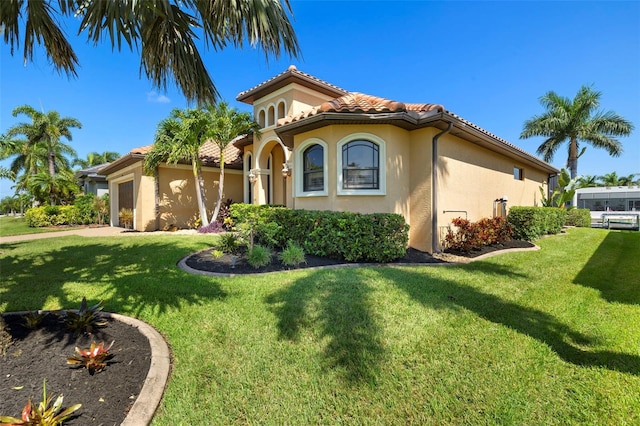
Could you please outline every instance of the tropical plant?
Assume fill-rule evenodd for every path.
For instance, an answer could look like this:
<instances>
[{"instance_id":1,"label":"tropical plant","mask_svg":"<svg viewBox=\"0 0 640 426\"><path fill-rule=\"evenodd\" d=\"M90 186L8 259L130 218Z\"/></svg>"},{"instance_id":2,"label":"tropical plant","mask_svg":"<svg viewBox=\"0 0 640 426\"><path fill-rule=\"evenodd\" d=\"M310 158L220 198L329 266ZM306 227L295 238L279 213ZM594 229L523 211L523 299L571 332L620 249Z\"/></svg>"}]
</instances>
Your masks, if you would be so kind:
<instances>
[{"instance_id":1,"label":"tropical plant","mask_svg":"<svg viewBox=\"0 0 640 426\"><path fill-rule=\"evenodd\" d=\"M196 182L196 197L202 226L207 226L209 222L206 210L204 180L202 172L202 160L200 156L200 149L206 140L204 136L207 123L205 115L198 109L174 109L168 118L161 121L158 126L153 147L146 155L144 166L147 173L154 173L159 164L163 162L175 164L181 161L188 161L191 165L194 178Z\"/></svg>"},{"instance_id":2,"label":"tropical plant","mask_svg":"<svg viewBox=\"0 0 640 426\"><path fill-rule=\"evenodd\" d=\"M543 188L539 187L542 196L541 201L543 207L557 207L570 209L574 207L570 205L574 197L580 177L571 179L567 170L563 168L558 176L558 184L549 197L547 198Z\"/></svg>"},{"instance_id":3,"label":"tropical plant","mask_svg":"<svg viewBox=\"0 0 640 426\"><path fill-rule=\"evenodd\" d=\"M218 93L205 67L196 40L204 38L204 45L218 51L230 44L241 49L246 43L278 58L281 50L296 58L299 53L299 46L291 23L287 15L292 10L288 0L240 0L229 2L185 0L139 1L135 0L101 1L66 0L29 2L22 1L0 1L0 26L3 30L5 44L9 44L11 55L21 42L24 46L23 57L25 62L33 60L34 43L44 45L47 56L57 70L72 76L77 76L78 58L61 28L56 15L76 17L79 25L78 33L86 32L89 41L94 44L107 39L113 48L121 49L124 42L132 51L140 49L141 60L140 68L157 88L165 89L171 76L188 100L200 104L216 101ZM27 22L23 29L20 24L21 16ZM23 40L20 39L20 31L24 32Z\"/></svg>"},{"instance_id":4,"label":"tropical plant","mask_svg":"<svg viewBox=\"0 0 640 426\"><path fill-rule=\"evenodd\" d=\"M79 335L83 333L91 333L98 328L106 326L107 322L102 314L102 301L88 308L87 304L86 297L83 297L79 310L75 311L71 310L64 311L64 318L67 328L73 330L75 335Z\"/></svg>"},{"instance_id":5,"label":"tropical plant","mask_svg":"<svg viewBox=\"0 0 640 426\"><path fill-rule=\"evenodd\" d=\"M12 417L0 416L0 425L8 425L51 426L56 426L60 425L72 415L76 411L82 407L82 404L75 404L66 409L61 411L64 397L61 395L56 398L51 406L52 396L47 396L46 389L46 378L43 382L43 399L37 406L32 404L30 399L22 411L20 419Z\"/></svg>"},{"instance_id":6,"label":"tropical plant","mask_svg":"<svg viewBox=\"0 0 640 426\"><path fill-rule=\"evenodd\" d=\"M119 223L126 228L129 229L133 227L133 216L134 218L133 209L123 208L119 210Z\"/></svg>"},{"instance_id":7,"label":"tropical plant","mask_svg":"<svg viewBox=\"0 0 640 426\"><path fill-rule=\"evenodd\" d=\"M582 188L597 187L598 185L598 178L597 176L589 175L582 175L576 180L577 188Z\"/></svg>"},{"instance_id":8,"label":"tropical plant","mask_svg":"<svg viewBox=\"0 0 640 426\"><path fill-rule=\"evenodd\" d=\"M107 347L104 346L104 341L97 344L93 340L89 349L82 349L75 347L76 354L67 358L67 364L84 366L88 370L91 375L102 370L107 366L107 362L113 355L109 351L113 345L114 341Z\"/></svg>"},{"instance_id":9,"label":"tropical plant","mask_svg":"<svg viewBox=\"0 0 640 426\"><path fill-rule=\"evenodd\" d=\"M14 109L12 113L14 117L22 114L30 118L30 122L21 122L9 128L2 139L2 158L16 156L11 166L11 170L17 175L20 169L24 170L26 178L21 180L20 188L30 190L30 176L43 172L45 167L51 179L48 188L49 192L48 196L51 204L55 203L57 195L54 183L56 174L70 169L69 161L65 155L76 156L75 150L69 145L62 142L61 138L72 140L71 128L81 128L82 124L78 120L68 117L61 117L58 111L40 112L28 105L22 105ZM27 139L15 139L21 134Z\"/></svg>"},{"instance_id":10,"label":"tropical plant","mask_svg":"<svg viewBox=\"0 0 640 426\"><path fill-rule=\"evenodd\" d=\"M220 152L219 164L220 170L220 174L218 190L218 196L212 217L210 222L216 222L220 210L223 198L224 188L225 150L230 143L239 136L253 132L255 138L260 138L259 124L255 122L249 113L237 111L235 108L230 108L226 102L221 102L217 104L209 104L204 107L208 121L205 133L205 138L211 140L218 148Z\"/></svg>"},{"instance_id":11,"label":"tropical plant","mask_svg":"<svg viewBox=\"0 0 640 426\"><path fill-rule=\"evenodd\" d=\"M606 149L611 156L619 156L622 152L622 144L614 137L619 136L628 136L634 128L633 124L622 117L611 111L604 112L596 110L600 105L601 92L595 91L591 87L582 86L573 100L560 96L551 90L540 98L540 103L547 111L525 121L520 138L524 139L535 136L542 136L546 138L538 148L537 153L543 156L544 160L551 162L558 148L568 140L568 165L572 179L577 177L577 165L580 152L580 143L584 142L598 148Z\"/></svg>"},{"instance_id":12,"label":"tropical plant","mask_svg":"<svg viewBox=\"0 0 640 426\"><path fill-rule=\"evenodd\" d=\"M36 200L43 201L49 199L50 205L65 204L73 200L74 196L81 191L72 172L68 170L63 170L53 176L43 171L28 176L26 184L29 191Z\"/></svg>"},{"instance_id":13,"label":"tropical plant","mask_svg":"<svg viewBox=\"0 0 640 426\"><path fill-rule=\"evenodd\" d=\"M42 321L48 314L47 312L41 312L36 310L34 311L30 311L23 315L23 324L26 328L31 329L35 329L40 325Z\"/></svg>"},{"instance_id":14,"label":"tropical plant","mask_svg":"<svg viewBox=\"0 0 640 426\"><path fill-rule=\"evenodd\" d=\"M119 153L111 151L105 151L101 153L95 152L91 152L87 154L86 159L75 158L72 163L72 166L76 167L80 167L80 169L84 169L103 164L112 162L116 160L120 157Z\"/></svg>"}]
</instances>

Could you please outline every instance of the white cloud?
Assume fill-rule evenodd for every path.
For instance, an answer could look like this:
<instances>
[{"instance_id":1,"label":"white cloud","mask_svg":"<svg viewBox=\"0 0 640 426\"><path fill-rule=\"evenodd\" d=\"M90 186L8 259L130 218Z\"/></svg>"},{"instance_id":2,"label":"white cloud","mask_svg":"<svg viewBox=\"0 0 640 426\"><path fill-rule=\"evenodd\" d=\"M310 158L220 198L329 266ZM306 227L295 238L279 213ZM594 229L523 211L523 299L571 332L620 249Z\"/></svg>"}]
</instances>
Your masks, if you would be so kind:
<instances>
[{"instance_id":1,"label":"white cloud","mask_svg":"<svg viewBox=\"0 0 640 426\"><path fill-rule=\"evenodd\" d=\"M161 94L159 94L155 91L149 91L151 92L147 92L147 100L148 102L161 103L170 103L171 99L166 96Z\"/></svg>"}]
</instances>

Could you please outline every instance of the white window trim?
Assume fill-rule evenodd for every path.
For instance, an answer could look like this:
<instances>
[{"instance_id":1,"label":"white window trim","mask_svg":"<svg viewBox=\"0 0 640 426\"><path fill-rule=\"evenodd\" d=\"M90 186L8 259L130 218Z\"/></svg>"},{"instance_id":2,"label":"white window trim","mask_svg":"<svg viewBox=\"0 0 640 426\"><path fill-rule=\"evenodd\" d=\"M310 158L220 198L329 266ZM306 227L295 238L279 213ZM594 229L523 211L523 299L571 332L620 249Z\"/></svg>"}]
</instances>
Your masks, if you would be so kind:
<instances>
[{"instance_id":1,"label":"white window trim","mask_svg":"<svg viewBox=\"0 0 640 426\"><path fill-rule=\"evenodd\" d=\"M294 170L295 180L295 197L309 197L328 196L328 146L326 142L318 138L310 138L301 143L297 149L295 155ZM304 160L303 155L305 150L312 145L320 145L323 149L323 191L303 191L304 175Z\"/></svg>"},{"instance_id":2,"label":"white window trim","mask_svg":"<svg viewBox=\"0 0 640 426\"><path fill-rule=\"evenodd\" d=\"M337 180L337 195L342 196L372 196L370 195L382 196L386 195L386 142L378 136L368 133L353 133L340 140L337 145ZM377 144L379 148L379 189L343 189L343 178L342 149L344 145L355 140L366 140Z\"/></svg>"}]
</instances>

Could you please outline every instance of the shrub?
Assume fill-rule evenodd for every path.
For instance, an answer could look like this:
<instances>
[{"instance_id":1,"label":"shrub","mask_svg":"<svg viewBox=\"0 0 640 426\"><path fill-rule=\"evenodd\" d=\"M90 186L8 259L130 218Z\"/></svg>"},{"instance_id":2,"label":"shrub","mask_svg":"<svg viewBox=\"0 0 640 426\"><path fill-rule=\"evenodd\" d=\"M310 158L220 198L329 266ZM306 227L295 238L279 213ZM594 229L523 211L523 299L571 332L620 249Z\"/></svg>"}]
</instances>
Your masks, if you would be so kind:
<instances>
[{"instance_id":1,"label":"shrub","mask_svg":"<svg viewBox=\"0 0 640 426\"><path fill-rule=\"evenodd\" d=\"M266 265L270 264L271 260L271 251L266 247L256 244L248 250L247 255L247 261L250 265L256 269Z\"/></svg>"},{"instance_id":2,"label":"shrub","mask_svg":"<svg viewBox=\"0 0 640 426\"><path fill-rule=\"evenodd\" d=\"M94 208L94 202L97 197L93 194L86 194L76 197L73 205L77 208L78 216L78 223L82 224L86 224L95 223L97 214Z\"/></svg>"},{"instance_id":3,"label":"shrub","mask_svg":"<svg viewBox=\"0 0 640 426\"><path fill-rule=\"evenodd\" d=\"M299 245L290 240L287 245L278 256L282 263L287 266L296 266L302 263L305 263L305 256L303 248Z\"/></svg>"},{"instance_id":4,"label":"shrub","mask_svg":"<svg viewBox=\"0 0 640 426\"><path fill-rule=\"evenodd\" d=\"M511 239L513 232L511 225L503 217L484 218L475 223L461 218L452 219L452 224L458 229L454 230L450 228L445 238L445 246L450 250L466 252L477 250L486 245L500 244L508 241Z\"/></svg>"},{"instance_id":5,"label":"shrub","mask_svg":"<svg viewBox=\"0 0 640 426\"><path fill-rule=\"evenodd\" d=\"M84 366L92 376L96 372L100 372L107 366L107 362L113 355L109 351L114 344L113 340L109 346L105 348L103 341L98 344L92 341L90 348L86 349L75 348L76 354L74 356L67 358L67 364Z\"/></svg>"},{"instance_id":6,"label":"shrub","mask_svg":"<svg viewBox=\"0 0 640 426\"><path fill-rule=\"evenodd\" d=\"M52 225L50 216L48 216L43 206L30 208L26 211L25 216L26 223L31 227L44 227Z\"/></svg>"},{"instance_id":7,"label":"shrub","mask_svg":"<svg viewBox=\"0 0 640 426\"><path fill-rule=\"evenodd\" d=\"M237 229L244 229L250 243L252 235L262 244L267 244L277 248L284 248L290 239L301 245L306 253L314 255L351 261L388 262L404 256L408 242L408 226L401 215L384 213L364 214L345 212L292 210L279 206L260 206L244 204L232 204L231 209L231 220Z\"/></svg>"},{"instance_id":8,"label":"shrub","mask_svg":"<svg viewBox=\"0 0 640 426\"><path fill-rule=\"evenodd\" d=\"M77 312L68 310L64 312L65 316L64 320L68 328L74 331L74 335L78 336L83 333L92 333L98 328L107 325L107 322L104 318L101 313L103 309L100 302L90 307L87 306L86 297L83 297L79 310Z\"/></svg>"},{"instance_id":9,"label":"shrub","mask_svg":"<svg viewBox=\"0 0 640 426\"><path fill-rule=\"evenodd\" d=\"M224 231L224 227L221 223L216 221L217 222L212 222L208 225L204 226L201 226L197 228L197 232L200 233L204 234L211 233L220 233Z\"/></svg>"},{"instance_id":10,"label":"shrub","mask_svg":"<svg viewBox=\"0 0 640 426\"><path fill-rule=\"evenodd\" d=\"M132 209L122 208L119 212L119 223L126 228L130 229L133 225L133 213Z\"/></svg>"},{"instance_id":11,"label":"shrub","mask_svg":"<svg viewBox=\"0 0 640 426\"><path fill-rule=\"evenodd\" d=\"M237 234L230 232L220 234L214 245L218 249L225 253L232 253L236 251L240 245L239 238Z\"/></svg>"},{"instance_id":12,"label":"shrub","mask_svg":"<svg viewBox=\"0 0 640 426\"><path fill-rule=\"evenodd\" d=\"M591 212L587 209L572 209L567 211L567 214L565 222L565 226L587 227L591 227Z\"/></svg>"},{"instance_id":13,"label":"shrub","mask_svg":"<svg viewBox=\"0 0 640 426\"><path fill-rule=\"evenodd\" d=\"M515 206L510 209L507 220L513 226L514 238L528 241L532 241L546 234L554 234L560 232L564 223L567 212L565 209L548 207L531 207Z\"/></svg>"}]
</instances>

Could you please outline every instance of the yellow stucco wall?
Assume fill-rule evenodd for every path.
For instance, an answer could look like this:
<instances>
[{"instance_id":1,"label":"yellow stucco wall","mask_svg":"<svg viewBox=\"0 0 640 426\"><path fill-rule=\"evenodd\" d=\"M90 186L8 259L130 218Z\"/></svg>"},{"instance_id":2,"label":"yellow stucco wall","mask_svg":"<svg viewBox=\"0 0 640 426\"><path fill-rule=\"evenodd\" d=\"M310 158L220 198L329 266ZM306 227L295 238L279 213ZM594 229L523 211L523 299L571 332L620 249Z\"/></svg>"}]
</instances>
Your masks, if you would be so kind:
<instances>
[{"instance_id":1,"label":"yellow stucco wall","mask_svg":"<svg viewBox=\"0 0 640 426\"><path fill-rule=\"evenodd\" d=\"M199 216L195 181L191 167L183 165L162 165L158 174L159 204L159 214L158 225L159 229L164 229L170 225L174 225L180 228L194 228ZM213 212L218 195L219 185L219 170L212 168L204 168L203 175L205 186L205 194L207 211L209 218ZM236 202L243 201L242 184L242 172L235 170L225 169L224 191L223 200L230 199Z\"/></svg>"}]
</instances>

